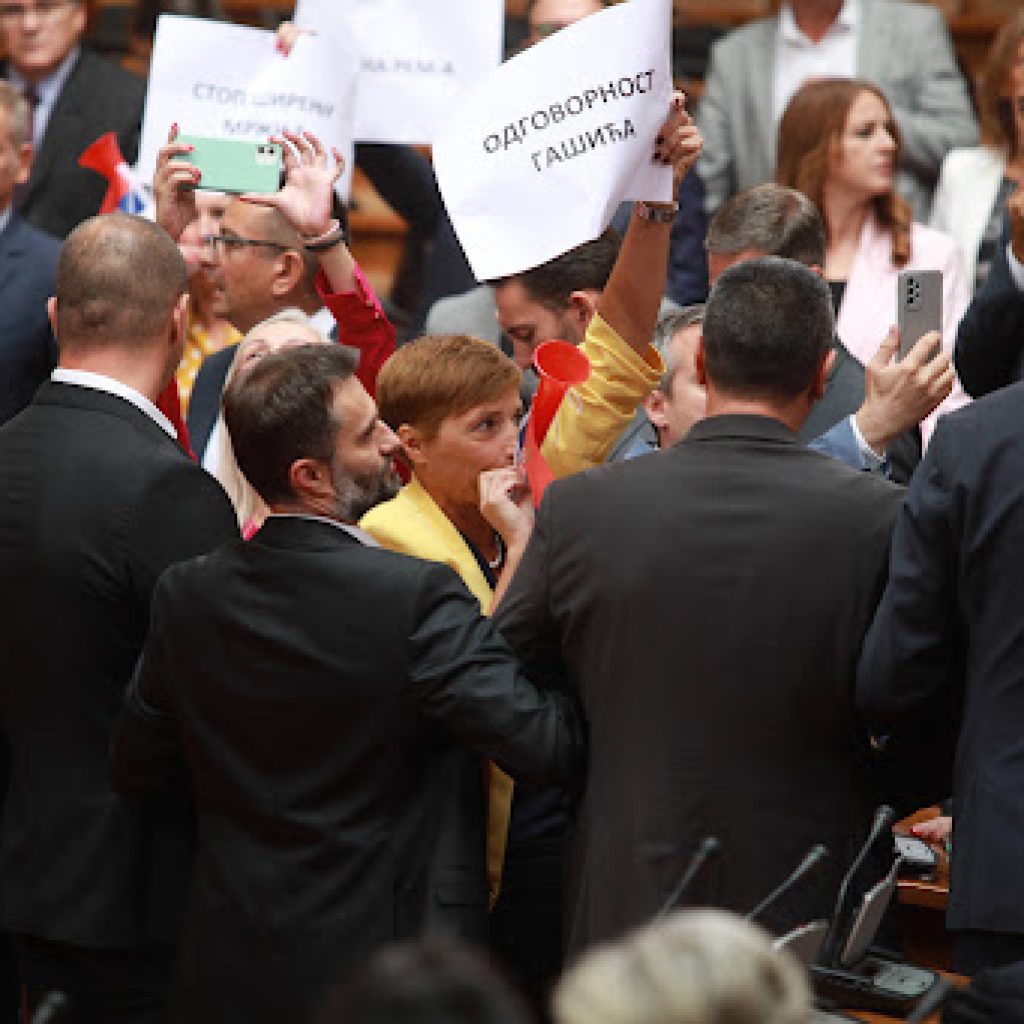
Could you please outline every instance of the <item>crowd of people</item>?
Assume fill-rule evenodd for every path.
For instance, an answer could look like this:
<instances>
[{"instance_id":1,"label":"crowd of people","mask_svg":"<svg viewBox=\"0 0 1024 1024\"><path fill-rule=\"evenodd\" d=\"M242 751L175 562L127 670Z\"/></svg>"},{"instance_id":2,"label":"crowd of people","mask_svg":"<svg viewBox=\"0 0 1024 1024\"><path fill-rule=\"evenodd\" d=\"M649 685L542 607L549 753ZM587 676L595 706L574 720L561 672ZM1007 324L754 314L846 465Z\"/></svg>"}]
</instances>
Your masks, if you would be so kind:
<instances>
[{"instance_id":1,"label":"crowd of people","mask_svg":"<svg viewBox=\"0 0 1024 1024\"><path fill-rule=\"evenodd\" d=\"M948 924L958 971L1001 984L980 1020L1024 1017L1024 905L1017 888L1024 837L1018 709L1024 705L1024 191L1024 13L1008 18L994 42L974 106L938 10L902 0L792 0L714 44L700 107L673 93L649 157L671 169L674 200L624 203L608 230L548 262L498 280L473 282L437 268L458 246L421 153L379 144L356 152L415 212L398 301L381 302L353 255L337 187L344 163L312 134L283 132L283 185L273 194L228 196L207 191L175 124L156 160L153 218L97 213L104 186L77 156L110 130L130 160L136 153L144 84L89 49L89 0L1 2L0 165L0 503L2 819L0 826L0 1022L425 1024L799 1024L812 1018L807 970L776 941L811 921L828 925L827 957L853 916L836 900L849 869L858 896L895 863L889 817L946 801L927 838L952 842ZM918 339L896 329L900 274L941 271L941 320ZM602 0L531 0L526 46L602 11ZM588 368L551 407L544 360L567 350ZM821 843L830 855L777 900L764 899ZM287 25L279 37L284 52L309 25ZM424 309L440 279L461 284Z\"/></svg>"}]
</instances>

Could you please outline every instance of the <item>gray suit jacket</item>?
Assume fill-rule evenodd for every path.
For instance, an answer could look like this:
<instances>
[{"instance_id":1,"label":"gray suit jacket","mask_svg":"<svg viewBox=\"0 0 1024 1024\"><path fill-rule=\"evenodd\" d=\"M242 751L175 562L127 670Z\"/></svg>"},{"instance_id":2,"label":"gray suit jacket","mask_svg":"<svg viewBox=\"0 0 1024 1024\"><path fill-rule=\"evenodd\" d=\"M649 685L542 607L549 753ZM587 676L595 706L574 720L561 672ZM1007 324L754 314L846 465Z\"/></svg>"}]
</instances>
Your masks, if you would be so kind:
<instances>
[{"instance_id":1,"label":"gray suit jacket","mask_svg":"<svg viewBox=\"0 0 1024 1024\"><path fill-rule=\"evenodd\" d=\"M940 11L926 4L881 0L862 0L858 48L858 75L879 85L892 106L904 140L898 188L914 207L915 219L925 222L942 159L954 147L976 144L978 134L966 84L957 66L948 31ZM776 155L776 125L773 113L773 92L778 16L755 21L728 34L712 48L705 93L697 116L705 142L698 169L704 181L709 216L732 194L774 178Z\"/></svg>"}]
</instances>

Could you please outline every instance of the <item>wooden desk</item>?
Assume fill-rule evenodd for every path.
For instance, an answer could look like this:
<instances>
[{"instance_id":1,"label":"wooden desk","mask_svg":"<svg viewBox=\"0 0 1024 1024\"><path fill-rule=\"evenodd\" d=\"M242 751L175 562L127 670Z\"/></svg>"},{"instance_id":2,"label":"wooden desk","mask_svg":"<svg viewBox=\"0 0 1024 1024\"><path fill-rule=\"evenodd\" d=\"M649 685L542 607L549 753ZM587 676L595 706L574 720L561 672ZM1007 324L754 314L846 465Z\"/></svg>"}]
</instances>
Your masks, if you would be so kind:
<instances>
[{"instance_id":1,"label":"wooden desk","mask_svg":"<svg viewBox=\"0 0 1024 1024\"><path fill-rule=\"evenodd\" d=\"M952 969L951 945L945 923L945 915L949 890L949 859L945 849L932 845L938 858L935 877L929 880L904 878L899 881L896 921L904 953L910 962L935 970L948 971ZM895 831L910 835L911 825L939 816L938 807L930 807L917 812L897 824Z\"/></svg>"}]
</instances>

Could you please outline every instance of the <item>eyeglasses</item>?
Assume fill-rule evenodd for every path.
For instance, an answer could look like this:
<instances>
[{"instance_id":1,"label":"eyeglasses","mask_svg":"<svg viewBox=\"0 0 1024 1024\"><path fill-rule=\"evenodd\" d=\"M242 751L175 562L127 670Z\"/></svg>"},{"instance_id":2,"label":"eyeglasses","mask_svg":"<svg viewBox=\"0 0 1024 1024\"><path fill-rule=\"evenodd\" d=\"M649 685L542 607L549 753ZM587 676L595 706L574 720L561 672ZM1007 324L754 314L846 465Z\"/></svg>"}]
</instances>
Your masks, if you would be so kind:
<instances>
[{"instance_id":1,"label":"eyeglasses","mask_svg":"<svg viewBox=\"0 0 1024 1024\"><path fill-rule=\"evenodd\" d=\"M268 240L252 239L235 235L215 234L201 236L201 242L205 245L214 247L221 246L226 252L235 249L240 249L246 247L264 247L280 252L288 251L289 246Z\"/></svg>"},{"instance_id":2,"label":"eyeglasses","mask_svg":"<svg viewBox=\"0 0 1024 1024\"><path fill-rule=\"evenodd\" d=\"M33 5L15 3L0 3L0 21L8 22L23 21L32 13L42 20L48 19L69 6L77 5L81 0L39 0Z\"/></svg>"}]
</instances>

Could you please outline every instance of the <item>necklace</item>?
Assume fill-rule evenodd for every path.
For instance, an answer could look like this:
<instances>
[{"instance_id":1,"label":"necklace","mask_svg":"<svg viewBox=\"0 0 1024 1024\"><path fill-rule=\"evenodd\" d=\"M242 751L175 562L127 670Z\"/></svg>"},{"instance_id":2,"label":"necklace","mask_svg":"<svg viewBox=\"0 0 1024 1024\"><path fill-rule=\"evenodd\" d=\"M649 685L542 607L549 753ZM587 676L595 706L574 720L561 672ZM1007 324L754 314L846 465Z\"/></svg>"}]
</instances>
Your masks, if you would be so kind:
<instances>
[{"instance_id":1,"label":"necklace","mask_svg":"<svg viewBox=\"0 0 1024 1024\"><path fill-rule=\"evenodd\" d=\"M487 564L489 568L496 571L500 569L504 561L505 555L505 547L501 535L495 532L495 539L497 547L497 554L494 560L487 560Z\"/></svg>"}]
</instances>

